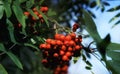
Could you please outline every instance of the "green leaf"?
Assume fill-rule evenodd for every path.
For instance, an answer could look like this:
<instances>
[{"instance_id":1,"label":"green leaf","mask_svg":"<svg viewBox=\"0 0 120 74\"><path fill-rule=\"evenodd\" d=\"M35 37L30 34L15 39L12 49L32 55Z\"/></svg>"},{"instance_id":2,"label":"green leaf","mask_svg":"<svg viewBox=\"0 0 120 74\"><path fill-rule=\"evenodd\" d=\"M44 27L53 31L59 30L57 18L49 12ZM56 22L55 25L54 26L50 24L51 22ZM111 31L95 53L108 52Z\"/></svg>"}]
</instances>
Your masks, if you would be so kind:
<instances>
[{"instance_id":1,"label":"green leaf","mask_svg":"<svg viewBox=\"0 0 120 74\"><path fill-rule=\"evenodd\" d=\"M10 36L10 38L13 43L18 44L15 39L14 32L14 27L11 21L7 19L8 29Z\"/></svg>"},{"instance_id":2,"label":"green leaf","mask_svg":"<svg viewBox=\"0 0 120 74\"><path fill-rule=\"evenodd\" d=\"M119 24L120 22L120 20L116 22L112 27L112 28Z\"/></svg>"},{"instance_id":3,"label":"green leaf","mask_svg":"<svg viewBox=\"0 0 120 74\"><path fill-rule=\"evenodd\" d=\"M120 5L115 7L114 7L106 11L111 12L116 11L120 9Z\"/></svg>"},{"instance_id":4,"label":"green leaf","mask_svg":"<svg viewBox=\"0 0 120 74\"><path fill-rule=\"evenodd\" d=\"M87 66L85 67L87 70L91 70L91 67Z\"/></svg>"},{"instance_id":5,"label":"green leaf","mask_svg":"<svg viewBox=\"0 0 120 74\"><path fill-rule=\"evenodd\" d=\"M49 9L49 11L47 13L48 16L52 16L56 15L56 11L55 13L52 9Z\"/></svg>"},{"instance_id":6,"label":"green leaf","mask_svg":"<svg viewBox=\"0 0 120 74\"><path fill-rule=\"evenodd\" d=\"M107 49L112 50L120 50L120 44L114 43L110 43L107 48Z\"/></svg>"},{"instance_id":7,"label":"green leaf","mask_svg":"<svg viewBox=\"0 0 120 74\"><path fill-rule=\"evenodd\" d=\"M90 2L90 7L93 8L96 6L96 2L94 0L91 4Z\"/></svg>"},{"instance_id":8,"label":"green leaf","mask_svg":"<svg viewBox=\"0 0 120 74\"><path fill-rule=\"evenodd\" d=\"M110 5L109 3L104 1L103 4L107 6L111 6Z\"/></svg>"},{"instance_id":9,"label":"green leaf","mask_svg":"<svg viewBox=\"0 0 120 74\"><path fill-rule=\"evenodd\" d=\"M0 44L0 51L6 52L4 45L1 43Z\"/></svg>"},{"instance_id":10,"label":"green leaf","mask_svg":"<svg viewBox=\"0 0 120 74\"><path fill-rule=\"evenodd\" d=\"M4 10L3 2L1 0L0 2L0 20L2 18Z\"/></svg>"},{"instance_id":11,"label":"green leaf","mask_svg":"<svg viewBox=\"0 0 120 74\"><path fill-rule=\"evenodd\" d=\"M73 59L74 65L79 59L79 57L73 57Z\"/></svg>"},{"instance_id":12,"label":"green leaf","mask_svg":"<svg viewBox=\"0 0 120 74\"><path fill-rule=\"evenodd\" d=\"M25 17L21 8L17 2L18 1L15 1L12 7L13 10L15 14L17 19L22 26L22 31L25 36L26 34L25 27L26 29Z\"/></svg>"},{"instance_id":13,"label":"green leaf","mask_svg":"<svg viewBox=\"0 0 120 74\"><path fill-rule=\"evenodd\" d=\"M43 18L45 21L48 27L49 27L49 24L47 19L48 19L45 14L42 13L38 8L39 7L36 8L39 13L43 16Z\"/></svg>"},{"instance_id":14,"label":"green leaf","mask_svg":"<svg viewBox=\"0 0 120 74\"><path fill-rule=\"evenodd\" d=\"M39 50L40 49L32 44L26 43L23 45L31 47L37 50L38 52Z\"/></svg>"},{"instance_id":15,"label":"green leaf","mask_svg":"<svg viewBox=\"0 0 120 74\"><path fill-rule=\"evenodd\" d=\"M120 74L120 61L116 61L110 60L106 62L109 64L109 67L112 72L112 74Z\"/></svg>"},{"instance_id":16,"label":"green leaf","mask_svg":"<svg viewBox=\"0 0 120 74\"><path fill-rule=\"evenodd\" d=\"M86 64L90 66L91 68L92 66L92 64L88 61L86 61Z\"/></svg>"},{"instance_id":17,"label":"green leaf","mask_svg":"<svg viewBox=\"0 0 120 74\"><path fill-rule=\"evenodd\" d=\"M39 17L35 14L34 13L31 9L27 9L27 10L34 18L39 19Z\"/></svg>"},{"instance_id":18,"label":"green leaf","mask_svg":"<svg viewBox=\"0 0 120 74\"><path fill-rule=\"evenodd\" d=\"M10 3L9 3L5 1L4 2L4 7L6 15L8 18L12 15L11 7Z\"/></svg>"},{"instance_id":19,"label":"green leaf","mask_svg":"<svg viewBox=\"0 0 120 74\"><path fill-rule=\"evenodd\" d=\"M119 18L120 17L120 13L119 13L116 15L111 19L110 19L109 23Z\"/></svg>"},{"instance_id":20,"label":"green leaf","mask_svg":"<svg viewBox=\"0 0 120 74\"><path fill-rule=\"evenodd\" d=\"M108 49L110 50L107 50L106 54L107 52L107 57L108 55L111 59L112 60L107 60L107 64L110 69L112 72L112 74L120 74L120 69L119 71L120 67L120 44L114 43L110 43L107 48Z\"/></svg>"},{"instance_id":21,"label":"green leaf","mask_svg":"<svg viewBox=\"0 0 120 74\"><path fill-rule=\"evenodd\" d=\"M18 68L23 69L23 67L20 61L17 56L10 52L6 52L6 53L16 65Z\"/></svg>"},{"instance_id":22,"label":"green leaf","mask_svg":"<svg viewBox=\"0 0 120 74\"><path fill-rule=\"evenodd\" d=\"M100 43L101 42L101 38L98 33L97 30L96 26L92 18L88 12L84 10L83 9L83 13L85 22L86 26L85 24L86 28L86 29L88 32L97 43Z\"/></svg>"},{"instance_id":23,"label":"green leaf","mask_svg":"<svg viewBox=\"0 0 120 74\"><path fill-rule=\"evenodd\" d=\"M40 6L44 1L45 0L40 0L40 4L39 2Z\"/></svg>"},{"instance_id":24,"label":"green leaf","mask_svg":"<svg viewBox=\"0 0 120 74\"><path fill-rule=\"evenodd\" d=\"M120 57L119 59L120 55L120 49L119 51L115 50L108 50L107 53L108 56L112 58L112 60L117 61L119 61L120 63Z\"/></svg>"},{"instance_id":25,"label":"green leaf","mask_svg":"<svg viewBox=\"0 0 120 74\"><path fill-rule=\"evenodd\" d=\"M4 67L3 68L2 64L0 64L0 74L8 74Z\"/></svg>"},{"instance_id":26,"label":"green leaf","mask_svg":"<svg viewBox=\"0 0 120 74\"><path fill-rule=\"evenodd\" d=\"M26 6L27 8L31 8L34 4L34 1L32 0L30 0L26 2Z\"/></svg>"},{"instance_id":27,"label":"green leaf","mask_svg":"<svg viewBox=\"0 0 120 74\"><path fill-rule=\"evenodd\" d=\"M99 51L104 57L106 53L106 49L107 47L110 43L111 37L110 39L110 34L109 34L101 41L102 42L98 44Z\"/></svg>"}]
</instances>

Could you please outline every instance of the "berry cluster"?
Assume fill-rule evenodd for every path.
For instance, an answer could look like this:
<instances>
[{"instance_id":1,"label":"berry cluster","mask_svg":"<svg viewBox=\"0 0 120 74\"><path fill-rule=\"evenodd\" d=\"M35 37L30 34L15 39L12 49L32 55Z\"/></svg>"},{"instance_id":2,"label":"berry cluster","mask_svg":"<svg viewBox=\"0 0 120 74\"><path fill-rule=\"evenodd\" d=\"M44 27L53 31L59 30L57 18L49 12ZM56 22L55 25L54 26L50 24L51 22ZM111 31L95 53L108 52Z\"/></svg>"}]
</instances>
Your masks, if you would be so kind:
<instances>
[{"instance_id":1,"label":"berry cluster","mask_svg":"<svg viewBox=\"0 0 120 74\"><path fill-rule=\"evenodd\" d=\"M24 11L24 15L25 15L35 21L37 20L41 20L39 21L44 22L43 17L41 14L40 15L36 8L31 9L33 10L34 14L35 14L40 18L38 19L37 19L30 15L30 13L26 11L25 13ZM41 7L40 10L42 12L45 14L48 12L48 7L44 6L45 7Z\"/></svg>"},{"instance_id":2,"label":"berry cluster","mask_svg":"<svg viewBox=\"0 0 120 74\"><path fill-rule=\"evenodd\" d=\"M50 69L54 69L54 74L63 74L61 73L67 74L67 69L69 65L69 60L71 60L72 56L76 56L74 57L80 56L80 51L82 48L81 44L82 40L82 37L80 36L77 37L75 33L73 32L67 35L59 34L55 34L54 39L46 39L46 40L44 44L40 44L39 48L41 49L43 55L43 59L42 61L43 65L50 68Z\"/></svg>"}]
</instances>

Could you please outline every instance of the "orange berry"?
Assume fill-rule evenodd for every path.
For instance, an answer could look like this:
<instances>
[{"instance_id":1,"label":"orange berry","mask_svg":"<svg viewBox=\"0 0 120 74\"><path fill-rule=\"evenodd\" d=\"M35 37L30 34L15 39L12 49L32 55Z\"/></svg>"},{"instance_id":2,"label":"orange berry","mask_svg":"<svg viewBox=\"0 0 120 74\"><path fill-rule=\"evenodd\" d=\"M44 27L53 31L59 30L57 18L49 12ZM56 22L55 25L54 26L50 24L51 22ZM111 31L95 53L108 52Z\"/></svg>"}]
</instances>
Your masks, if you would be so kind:
<instances>
[{"instance_id":1,"label":"orange berry","mask_svg":"<svg viewBox=\"0 0 120 74\"><path fill-rule=\"evenodd\" d=\"M38 16L41 20L43 17L40 13Z\"/></svg>"},{"instance_id":2,"label":"orange berry","mask_svg":"<svg viewBox=\"0 0 120 74\"><path fill-rule=\"evenodd\" d=\"M70 35L67 35L64 40L66 41L70 41L72 39Z\"/></svg>"},{"instance_id":3,"label":"orange berry","mask_svg":"<svg viewBox=\"0 0 120 74\"><path fill-rule=\"evenodd\" d=\"M62 35L58 34L55 34L55 36L54 36L56 40L60 40L60 36Z\"/></svg>"},{"instance_id":4,"label":"orange berry","mask_svg":"<svg viewBox=\"0 0 120 74\"><path fill-rule=\"evenodd\" d=\"M35 8L33 8L33 11L37 11L37 9Z\"/></svg>"},{"instance_id":5,"label":"orange berry","mask_svg":"<svg viewBox=\"0 0 120 74\"><path fill-rule=\"evenodd\" d=\"M73 51L73 48L72 47L68 47L68 51L71 51L69 52Z\"/></svg>"},{"instance_id":6,"label":"orange berry","mask_svg":"<svg viewBox=\"0 0 120 74\"><path fill-rule=\"evenodd\" d=\"M75 46L75 42L72 40L69 41L69 46Z\"/></svg>"},{"instance_id":7,"label":"orange berry","mask_svg":"<svg viewBox=\"0 0 120 74\"><path fill-rule=\"evenodd\" d=\"M62 41L64 41L65 37L64 35L61 35L59 39Z\"/></svg>"},{"instance_id":8,"label":"orange berry","mask_svg":"<svg viewBox=\"0 0 120 74\"><path fill-rule=\"evenodd\" d=\"M50 44L52 40L53 39L46 39L46 43Z\"/></svg>"},{"instance_id":9,"label":"orange berry","mask_svg":"<svg viewBox=\"0 0 120 74\"><path fill-rule=\"evenodd\" d=\"M40 44L39 47L41 49L45 49L46 48L46 44Z\"/></svg>"},{"instance_id":10,"label":"orange berry","mask_svg":"<svg viewBox=\"0 0 120 74\"><path fill-rule=\"evenodd\" d=\"M62 45L63 44L62 41L58 40L56 42L57 45Z\"/></svg>"},{"instance_id":11,"label":"orange berry","mask_svg":"<svg viewBox=\"0 0 120 74\"><path fill-rule=\"evenodd\" d=\"M82 47L83 46L77 45L75 46L75 50L80 50Z\"/></svg>"},{"instance_id":12,"label":"orange berry","mask_svg":"<svg viewBox=\"0 0 120 74\"><path fill-rule=\"evenodd\" d=\"M66 51L66 47L67 46L63 45L61 46L61 50Z\"/></svg>"},{"instance_id":13,"label":"orange berry","mask_svg":"<svg viewBox=\"0 0 120 74\"><path fill-rule=\"evenodd\" d=\"M51 40L50 44L52 45L56 45L56 41L55 40Z\"/></svg>"},{"instance_id":14,"label":"orange berry","mask_svg":"<svg viewBox=\"0 0 120 74\"><path fill-rule=\"evenodd\" d=\"M31 14L28 12L24 12L24 15L29 16Z\"/></svg>"},{"instance_id":15,"label":"orange berry","mask_svg":"<svg viewBox=\"0 0 120 74\"><path fill-rule=\"evenodd\" d=\"M40 14L36 11L35 10L34 14L38 15Z\"/></svg>"},{"instance_id":16,"label":"orange berry","mask_svg":"<svg viewBox=\"0 0 120 74\"><path fill-rule=\"evenodd\" d=\"M67 64L66 66L65 64L61 69L62 71L67 72L68 68Z\"/></svg>"},{"instance_id":17,"label":"orange berry","mask_svg":"<svg viewBox=\"0 0 120 74\"><path fill-rule=\"evenodd\" d=\"M75 39L76 38L76 34L73 32L69 35L73 38L71 39Z\"/></svg>"},{"instance_id":18,"label":"orange berry","mask_svg":"<svg viewBox=\"0 0 120 74\"><path fill-rule=\"evenodd\" d=\"M46 44L46 49L51 49L51 45L50 44Z\"/></svg>"},{"instance_id":19,"label":"orange berry","mask_svg":"<svg viewBox=\"0 0 120 74\"><path fill-rule=\"evenodd\" d=\"M65 55L69 57L72 55L71 52L68 51L68 53L67 51Z\"/></svg>"},{"instance_id":20,"label":"orange berry","mask_svg":"<svg viewBox=\"0 0 120 74\"><path fill-rule=\"evenodd\" d=\"M64 61L68 61L69 60L68 56L64 55L62 57L63 62Z\"/></svg>"},{"instance_id":21,"label":"orange berry","mask_svg":"<svg viewBox=\"0 0 120 74\"><path fill-rule=\"evenodd\" d=\"M69 41L64 41L64 45L66 46L69 46Z\"/></svg>"}]
</instances>

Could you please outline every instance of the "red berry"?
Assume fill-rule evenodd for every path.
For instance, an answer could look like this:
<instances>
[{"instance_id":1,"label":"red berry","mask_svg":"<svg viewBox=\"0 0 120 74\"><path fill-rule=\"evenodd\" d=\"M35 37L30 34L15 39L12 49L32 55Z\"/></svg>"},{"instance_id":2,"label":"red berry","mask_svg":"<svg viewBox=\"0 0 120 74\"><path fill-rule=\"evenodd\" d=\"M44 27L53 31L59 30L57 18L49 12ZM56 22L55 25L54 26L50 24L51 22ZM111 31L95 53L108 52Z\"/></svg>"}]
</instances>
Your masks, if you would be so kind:
<instances>
[{"instance_id":1,"label":"red berry","mask_svg":"<svg viewBox=\"0 0 120 74\"><path fill-rule=\"evenodd\" d=\"M43 59L42 62L43 64L48 63L47 59Z\"/></svg>"},{"instance_id":2,"label":"red berry","mask_svg":"<svg viewBox=\"0 0 120 74\"><path fill-rule=\"evenodd\" d=\"M54 53L53 55L54 57L58 57L59 56L58 53Z\"/></svg>"},{"instance_id":3,"label":"red berry","mask_svg":"<svg viewBox=\"0 0 120 74\"><path fill-rule=\"evenodd\" d=\"M59 54L62 55L64 55L66 53L62 50L60 50Z\"/></svg>"},{"instance_id":4,"label":"red berry","mask_svg":"<svg viewBox=\"0 0 120 74\"><path fill-rule=\"evenodd\" d=\"M66 65L61 68L61 70L65 72L67 72L68 68L68 66Z\"/></svg>"}]
</instances>

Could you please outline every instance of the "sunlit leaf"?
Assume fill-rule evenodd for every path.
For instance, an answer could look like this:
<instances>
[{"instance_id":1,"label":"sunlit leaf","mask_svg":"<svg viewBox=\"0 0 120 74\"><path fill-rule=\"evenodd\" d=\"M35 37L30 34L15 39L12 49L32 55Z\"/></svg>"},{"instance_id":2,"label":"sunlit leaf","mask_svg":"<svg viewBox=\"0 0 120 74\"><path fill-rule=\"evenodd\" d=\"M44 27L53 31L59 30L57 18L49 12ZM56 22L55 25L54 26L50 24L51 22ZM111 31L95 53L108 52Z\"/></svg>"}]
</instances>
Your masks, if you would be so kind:
<instances>
[{"instance_id":1,"label":"sunlit leaf","mask_svg":"<svg viewBox=\"0 0 120 74\"><path fill-rule=\"evenodd\" d=\"M2 18L4 10L3 2L1 0L0 2L0 20Z\"/></svg>"},{"instance_id":2,"label":"sunlit leaf","mask_svg":"<svg viewBox=\"0 0 120 74\"><path fill-rule=\"evenodd\" d=\"M96 26L92 18L89 13L84 10L83 9L83 13L85 22L86 26L85 24L86 28L86 29L88 32L97 43L100 43L101 42L101 38L98 33L97 30Z\"/></svg>"},{"instance_id":3,"label":"sunlit leaf","mask_svg":"<svg viewBox=\"0 0 120 74\"><path fill-rule=\"evenodd\" d=\"M17 44L16 39L15 41L14 31L14 27L11 21L7 19L8 29L10 36L10 38L12 42Z\"/></svg>"},{"instance_id":4,"label":"sunlit leaf","mask_svg":"<svg viewBox=\"0 0 120 74\"><path fill-rule=\"evenodd\" d=\"M23 67L20 61L17 56L10 52L6 52L6 53L16 65L18 68L23 69Z\"/></svg>"},{"instance_id":5,"label":"sunlit leaf","mask_svg":"<svg viewBox=\"0 0 120 74\"><path fill-rule=\"evenodd\" d=\"M0 74L8 74L4 67L3 68L2 64L0 64Z\"/></svg>"},{"instance_id":6,"label":"sunlit leaf","mask_svg":"<svg viewBox=\"0 0 120 74\"><path fill-rule=\"evenodd\" d=\"M114 7L106 11L111 12L116 11L120 9L120 5L115 7Z\"/></svg>"}]
</instances>

